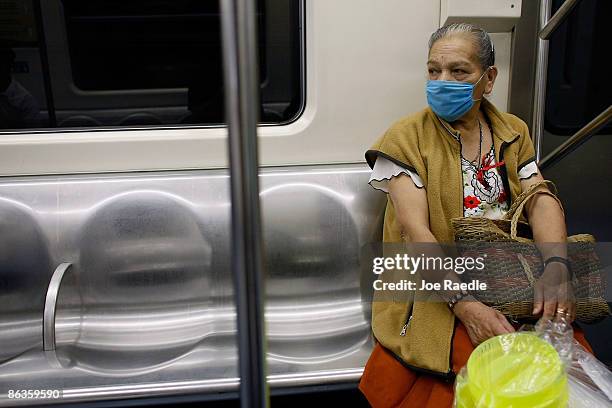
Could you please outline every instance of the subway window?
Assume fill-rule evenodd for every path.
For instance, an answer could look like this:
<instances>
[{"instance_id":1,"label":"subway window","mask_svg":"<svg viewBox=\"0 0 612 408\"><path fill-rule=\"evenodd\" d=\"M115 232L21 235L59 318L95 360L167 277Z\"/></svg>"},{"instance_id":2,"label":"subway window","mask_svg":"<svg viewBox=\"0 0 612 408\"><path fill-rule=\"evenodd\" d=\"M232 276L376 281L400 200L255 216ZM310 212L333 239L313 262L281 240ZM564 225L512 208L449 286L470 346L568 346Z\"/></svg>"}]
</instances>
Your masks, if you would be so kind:
<instances>
[{"instance_id":1,"label":"subway window","mask_svg":"<svg viewBox=\"0 0 612 408\"><path fill-rule=\"evenodd\" d=\"M608 0L594 0L578 3L566 19L553 34L550 40L545 126L549 132L560 135L571 135L588 123L608 107L612 90L610 82L602 78L602 72L608 64L608 54L605 50L609 49L609 17L612 12L612 3ZM563 0L553 0L553 13L563 4ZM609 125L599 132L608 135L612 130L612 125Z\"/></svg>"},{"instance_id":2,"label":"subway window","mask_svg":"<svg viewBox=\"0 0 612 408\"><path fill-rule=\"evenodd\" d=\"M0 130L41 129L159 127L183 125L219 125L224 123L224 101L219 1L193 0L0 0ZM302 19L301 0L259 0L257 4L260 84L260 122L271 124L285 124L298 117L304 104Z\"/></svg>"}]
</instances>

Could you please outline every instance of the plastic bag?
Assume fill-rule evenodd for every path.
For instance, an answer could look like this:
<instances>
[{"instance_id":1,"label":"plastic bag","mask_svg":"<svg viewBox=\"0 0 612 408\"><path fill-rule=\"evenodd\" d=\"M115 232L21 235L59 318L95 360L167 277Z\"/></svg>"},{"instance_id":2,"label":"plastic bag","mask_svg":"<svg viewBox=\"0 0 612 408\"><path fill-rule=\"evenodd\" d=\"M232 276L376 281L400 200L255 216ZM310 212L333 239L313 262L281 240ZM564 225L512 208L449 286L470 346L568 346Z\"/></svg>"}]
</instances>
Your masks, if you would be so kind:
<instances>
[{"instance_id":1,"label":"plastic bag","mask_svg":"<svg viewBox=\"0 0 612 408\"><path fill-rule=\"evenodd\" d=\"M540 319L535 327L527 326L521 327L520 331L528 331L533 330L539 336L551 344L557 351L564 364L568 378L569 396L568 408L575 408L590 407L588 408L612 407L612 372L574 339L572 326L563 318L556 318L555 320L545 319Z\"/></svg>"},{"instance_id":2,"label":"plastic bag","mask_svg":"<svg viewBox=\"0 0 612 408\"><path fill-rule=\"evenodd\" d=\"M612 374L607 367L586 350L574 339L572 326L562 317L554 320L542 319L535 325L524 325L516 332L495 337L484 342L475 349L466 365L457 376L455 387L455 408L523 408L557 408L561 407L578 408L587 408L612 407Z\"/></svg>"}]
</instances>

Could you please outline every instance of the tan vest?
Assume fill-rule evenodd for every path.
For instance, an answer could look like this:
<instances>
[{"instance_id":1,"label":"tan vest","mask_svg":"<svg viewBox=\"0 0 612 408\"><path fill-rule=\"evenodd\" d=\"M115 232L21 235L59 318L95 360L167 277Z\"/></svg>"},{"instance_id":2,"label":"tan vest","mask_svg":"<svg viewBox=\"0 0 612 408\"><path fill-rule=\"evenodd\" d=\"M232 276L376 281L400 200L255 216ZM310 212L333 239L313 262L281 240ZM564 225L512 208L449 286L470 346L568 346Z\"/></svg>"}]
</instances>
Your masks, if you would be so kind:
<instances>
[{"instance_id":1,"label":"tan vest","mask_svg":"<svg viewBox=\"0 0 612 408\"><path fill-rule=\"evenodd\" d=\"M429 209L430 230L440 243L453 242L453 233L450 223L450 219L463 216L463 183L461 170L459 132L437 117L429 107L419 112L408 116L396 122L374 144L366 153L366 161L372 169L377 157L382 156L405 168L416 171L424 183ZM455 323L455 317L445 302L417 301L377 301L375 292L372 308L372 327L375 338L410 368L452 379L454 375L451 369L451 346ZM498 163L504 161L505 165L498 168L511 204L513 199L521 193L518 171L535 159L535 153L526 124L516 116L498 111L488 100L483 99L481 109L489 119L492 126L495 158ZM392 199L388 195L384 221L383 243L402 243L401 227L397 221ZM399 334L411 313L410 323L403 337Z\"/></svg>"}]
</instances>

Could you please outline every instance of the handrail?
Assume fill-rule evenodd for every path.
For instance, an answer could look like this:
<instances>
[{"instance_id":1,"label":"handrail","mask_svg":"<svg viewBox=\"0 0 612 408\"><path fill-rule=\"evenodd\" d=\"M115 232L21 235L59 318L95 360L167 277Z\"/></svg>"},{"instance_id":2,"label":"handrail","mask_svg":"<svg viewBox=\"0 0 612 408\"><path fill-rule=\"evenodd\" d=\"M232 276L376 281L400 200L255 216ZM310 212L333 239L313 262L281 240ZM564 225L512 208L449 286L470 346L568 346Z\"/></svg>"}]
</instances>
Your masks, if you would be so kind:
<instances>
[{"instance_id":1,"label":"handrail","mask_svg":"<svg viewBox=\"0 0 612 408\"><path fill-rule=\"evenodd\" d=\"M611 105L594 119L577 132L565 142L550 153L539 162L538 166L543 169L551 166L573 151L589 139L609 122L612 118L612 105Z\"/></svg>"},{"instance_id":2,"label":"handrail","mask_svg":"<svg viewBox=\"0 0 612 408\"><path fill-rule=\"evenodd\" d=\"M558 27L567 17L570 11L575 7L579 0L565 0L563 4L559 8L553 16L545 25L539 32L539 37L543 40L548 40L552 34Z\"/></svg>"},{"instance_id":3,"label":"handrail","mask_svg":"<svg viewBox=\"0 0 612 408\"><path fill-rule=\"evenodd\" d=\"M544 117L546 93L547 74L548 66L549 41L538 38L537 45L536 68L534 84L533 109L532 116L532 135L534 143L536 156L536 162L540 160L542 149L542 142L544 126ZM541 0L540 5L539 15L540 29L548 23L551 12L551 0Z\"/></svg>"},{"instance_id":4,"label":"handrail","mask_svg":"<svg viewBox=\"0 0 612 408\"><path fill-rule=\"evenodd\" d=\"M55 350L56 346L55 325L57 300L62 280L66 272L71 268L72 264L70 263L61 263L55 270L52 276L47 290L43 315L43 347L44 351L50 351Z\"/></svg>"},{"instance_id":5,"label":"handrail","mask_svg":"<svg viewBox=\"0 0 612 408\"><path fill-rule=\"evenodd\" d=\"M264 303L262 238L259 196L257 129L259 100L258 91L259 86L255 0L220 0L222 13L221 18L224 70L225 109L229 133L228 144L230 171L232 235L232 265L237 316L240 386L240 399L242 408L270 406L266 378L266 365L264 323Z\"/></svg>"}]
</instances>

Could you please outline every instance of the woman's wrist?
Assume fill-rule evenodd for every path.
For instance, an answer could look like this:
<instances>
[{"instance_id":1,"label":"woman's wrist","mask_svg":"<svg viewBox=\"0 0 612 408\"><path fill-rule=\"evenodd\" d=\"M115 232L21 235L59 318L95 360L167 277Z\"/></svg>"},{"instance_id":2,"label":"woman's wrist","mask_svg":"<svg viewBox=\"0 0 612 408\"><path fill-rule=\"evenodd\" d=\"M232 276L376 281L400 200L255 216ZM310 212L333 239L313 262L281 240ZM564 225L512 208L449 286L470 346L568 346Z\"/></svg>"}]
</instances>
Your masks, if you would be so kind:
<instances>
[{"instance_id":1,"label":"woman's wrist","mask_svg":"<svg viewBox=\"0 0 612 408\"><path fill-rule=\"evenodd\" d=\"M546 270L550 264L558 264L555 266L558 266L563 265L567 271L569 275L570 280L573 280L573 274L570 263L568 258L559 256L550 256L544 260L544 270Z\"/></svg>"},{"instance_id":2,"label":"woman's wrist","mask_svg":"<svg viewBox=\"0 0 612 408\"><path fill-rule=\"evenodd\" d=\"M458 292L448 300L447 305L451 311L455 312L458 305L464 305L468 303L478 302L468 291L463 290Z\"/></svg>"},{"instance_id":3,"label":"woman's wrist","mask_svg":"<svg viewBox=\"0 0 612 408\"><path fill-rule=\"evenodd\" d=\"M476 299L471 295L470 295L457 302L451 310L455 315L455 316L461 320L463 319L472 307L479 305L484 305Z\"/></svg>"},{"instance_id":4,"label":"woman's wrist","mask_svg":"<svg viewBox=\"0 0 612 408\"><path fill-rule=\"evenodd\" d=\"M549 257L544 262L544 269L543 273L547 272L557 274L561 274L565 275L568 281L574 281L574 275L570 266L569 267L569 262L565 262L557 259L558 257ZM552 258L556 258L549 261L547 260Z\"/></svg>"},{"instance_id":5,"label":"woman's wrist","mask_svg":"<svg viewBox=\"0 0 612 408\"><path fill-rule=\"evenodd\" d=\"M469 296L469 292L465 290L461 290L461 291L456 292L450 296L447 300L447 304L450 309L453 310L453 309L457 303L468 296Z\"/></svg>"}]
</instances>

